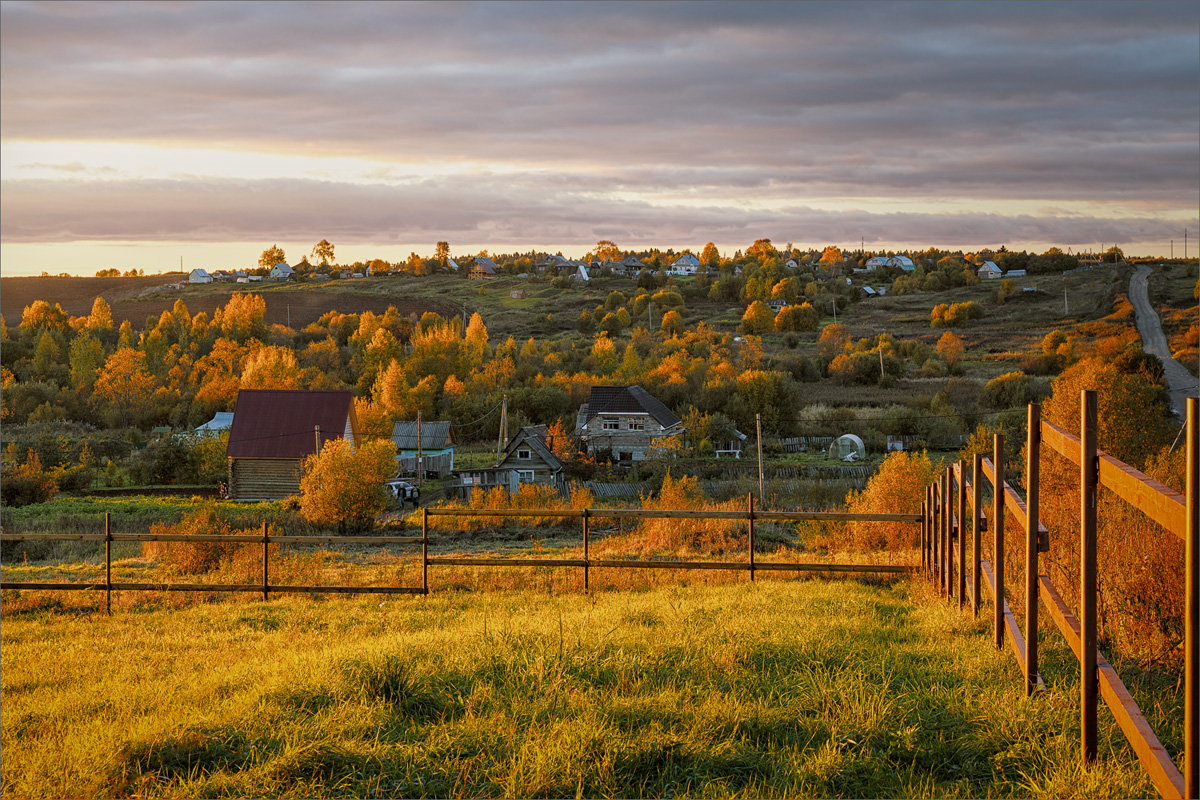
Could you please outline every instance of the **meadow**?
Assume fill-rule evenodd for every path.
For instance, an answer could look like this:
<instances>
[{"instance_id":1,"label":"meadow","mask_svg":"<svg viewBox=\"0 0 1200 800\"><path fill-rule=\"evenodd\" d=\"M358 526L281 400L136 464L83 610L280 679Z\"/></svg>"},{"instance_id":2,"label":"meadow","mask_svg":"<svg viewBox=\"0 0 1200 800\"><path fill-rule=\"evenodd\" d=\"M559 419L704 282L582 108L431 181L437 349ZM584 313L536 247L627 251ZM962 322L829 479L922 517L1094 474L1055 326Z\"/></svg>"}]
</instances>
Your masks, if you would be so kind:
<instances>
[{"instance_id":1,"label":"meadow","mask_svg":"<svg viewBox=\"0 0 1200 800\"><path fill-rule=\"evenodd\" d=\"M438 593L424 598L319 601L298 597L103 614L7 613L3 630L3 796L323 797L442 796L1019 797L1144 797L1153 791L1106 711L1101 713L1100 760L1090 769L1078 763L1077 667L1058 636L1043 639L1045 693L1026 701L1016 663L989 643L985 624L937 601L922 580L889 585L817 580L771 580L717 585L658 585L638 591L583 593L534 590ZM1182 710L1176 688L1132 680L1129 684L1168 748L1177 751Z\"/></svg>"}]
</instances>

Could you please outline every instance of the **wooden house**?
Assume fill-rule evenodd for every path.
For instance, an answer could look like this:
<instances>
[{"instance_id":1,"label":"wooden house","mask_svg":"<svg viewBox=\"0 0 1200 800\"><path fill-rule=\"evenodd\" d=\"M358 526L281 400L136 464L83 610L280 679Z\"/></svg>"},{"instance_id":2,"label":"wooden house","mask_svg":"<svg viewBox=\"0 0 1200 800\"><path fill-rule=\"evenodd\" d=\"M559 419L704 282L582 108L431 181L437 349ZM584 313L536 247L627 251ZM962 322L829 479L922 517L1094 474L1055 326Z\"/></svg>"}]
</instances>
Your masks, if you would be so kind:
<instances>
[{"instance_id":1,"label":"wooden house","mask_svg":"<svg viewBox=\"0 0 1200 800\"><path fill-rule=\"evenodd\" d=\"M190 284L205 284L212 283L214 279L205 269L198 268L193 270L189 273L188 282Z\"/></svg>"},{"instance_id":2,"label":"wooden house","mask_svg":"<svg viewBox=\"0 0 1200 800\"><path fill-rule=\"evenodd\" d=\"M289 265L283 262L279 262L273 266L269 272L270 279L287 280L292 280L295 274L295 270Z\"/></svg>"},{"instance_id":3,"label":"wooden house","mask_svg":"<svg viewBox=\"0 0 1200 800\"><path fill-rule=\"evenodd\" d=\"M516 492L521 484L552 486L561 491L565 483L563 464L552 452L547 442L548 427L544 425L523 427L509 443L495 467L460 471L460 493L467 499L476 491L487 491L499 485L509 492Z\"/></svg>"},{"instance_id":4,"label":"wooden house","mask_svg":"<svg viewBox=\"0 0 1200 800\"><path fill-rule=\"evenodd\" d=\"M678 435L683 432L681 419L660 401L637 385L625 386L592 386L588 402L581 406L576 423L576 431L590 452L609 450L617 461L640 461L650 457L653 440Z\"/></svg>"},{"instance_id":5,"label":"wooden house","mask_svg":"<svg viewBox=\"0 0 1200 800\"><path fill-rule=\"evenodd\" d=\"M990 261L985 261L976 269L977 274L980 279L997 279L1002 276L1002 272L994 262Z\"/></svg>"},{"instance_id":6,"label":"wooden house","mask_svg":"<svg viewBox=\"0 0 1200 800\"><path fill-rule=\"evenodd\" d=\"M454 437L450 421L423 421L419 427L415 421L397 421L393 426L392 439L397 448L397 458L400 474L418 473L418 456L420 460L420 469L446 475L454 469ZM418 426L420 431L418 440Z\"/></svg>"},{"instance_id":7,"label":"wooden house","mask_svg":"<svg viewBox=\"0 0 1200 800\"><path fill-rule=\"evenodd\" d=\"M354 412L352 391L239 390L227 447L229 498L237 500L267 500L282 499L298 493L304 459L316 452L326 442L340 438L349 439L356 447L359 440L358 424Z\"/></svg>"},{"instance_id":8,"label":"wooden house","mask_svg":"<svg viewBox=\"0 0 1200 800\"><path fill-rule=\"evenodd\" d=\"M498 266L489 258L485 256L477 256L467 276L472 279L482 279L494 277L498 274Z\"/></svg>"}]
</instances>

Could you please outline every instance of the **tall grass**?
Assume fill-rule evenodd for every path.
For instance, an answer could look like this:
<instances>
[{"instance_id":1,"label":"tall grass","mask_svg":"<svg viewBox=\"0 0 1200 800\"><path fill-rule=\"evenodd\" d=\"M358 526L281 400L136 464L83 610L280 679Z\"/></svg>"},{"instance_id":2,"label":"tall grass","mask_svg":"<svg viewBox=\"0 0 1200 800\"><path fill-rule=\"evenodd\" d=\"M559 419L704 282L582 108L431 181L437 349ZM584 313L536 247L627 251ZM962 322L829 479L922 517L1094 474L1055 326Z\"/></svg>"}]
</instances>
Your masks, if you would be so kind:
<instances>
[{"instance_id":1,"label":"tall grass","mask_svg":"<svg viewBox=\"0 0 1200 800\"><path fill-rule=\"evenodd\" d=\"M1077 764L1076 671L1064 646L1048 636L1043 643L1049 693L1026 701L1016 664L989 644L982 625L939 603L917 603L907 584L885 589L854 583L802 581L553 596L524 592L319 602L300 598L99 617L71 617L42 613L9 616L0 632L3 768L0 788L5 796L715 796L1144 796L1153 791L1113 725L1102 715L1100 760L1091 768ZM1181 707L1168 692L1161 704L1143 702L1157 728L1179 722Z\"/></svg>"}]
</instances>

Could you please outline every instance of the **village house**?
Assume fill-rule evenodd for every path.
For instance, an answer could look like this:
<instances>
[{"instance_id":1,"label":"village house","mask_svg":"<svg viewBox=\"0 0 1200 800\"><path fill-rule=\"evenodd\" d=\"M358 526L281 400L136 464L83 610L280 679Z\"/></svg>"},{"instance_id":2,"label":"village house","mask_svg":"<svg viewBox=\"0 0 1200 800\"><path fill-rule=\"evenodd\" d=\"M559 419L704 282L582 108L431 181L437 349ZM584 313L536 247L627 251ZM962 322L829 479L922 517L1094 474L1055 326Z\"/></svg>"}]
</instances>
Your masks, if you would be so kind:
<instances>
[{"instance_id":1,"label":"village house","mask_svg":"<svg viewBox=\"0 0 1200 800\"><path fill-rule=\"evenodd\" d=\"M489 258L485 256L477 256L474 261L467 276L472 279L482 279L494 277L498 274L498 266Z\"/></svg>"},{"instance_id":2,"label":"village house","mask_svg":"<svg viewBox=\"0 0 1200 800\"><path fill-rule=\"evenodd\" d=\"M625 386L593 386L587 403L582 405L577 415L576 432L591 454L601 450L610 450L614 459L620 462L642 461L650 457L654 440L676 436L683 432L680 418L660 401L637 385Z\"/></svg>"},{"instance_id":3,"label":"village house","mask_svg":"<svg viewBox=\"0 0 1200 800\"><path fill-rule=\"evenodd\" d=\"M447 421L424 421L419 424L414 421L397 421L394 425L391 438L397 449L397 460L400 474L416 474L418 470L418 457L420 457L420 470L446 475L454 469L454 446L455 442L451 423Z\"/></svg>"},{"instance_id":4,"label":"village house","mask_svg":"<svg viewBox=\"0 0 1200 800\"><path fill-rule=\"evenodd\" d=\"M696 275L700 266L699 260L692 253L684 253L674 260L668 267L666 274L680 276Z\"/></svg>"},{"instance_id":5,"label":"village house","mask_svg":"<svg viewBox=\"0 0 1200 800\"><path fill-rule=\"evenodd\" d=\"M541 486L551 486L561 492L565 484L564 465L553 453L547 441L548 427L544 425L523 427L508 444L497 464L493 467L460 471L460 494L468 500L475 491L486 492L498 486L514 494L522 484Z\"/></svg>"},{"instance_id":6,"label":"village house","mask_svg":"<svg viewBox=\"0 0 1200 800\"><path fill-rule=\"evenodd\" d=\"M189 284L208 284L213 282L213 277L204 269L197 268L192 270L189 274L188 281Z\"/></svg>"},{"instance_id":7,"label":"village house","mask_svg":"<svg viewBox=\"0 0 1200 800\"><path fill-rule=\"evenodd\" d=\"M994 262L990 261L984 261L977 269L977 274L980 279L996 279L1002 277L1002 272Z\"/></svg>"},{"instance_id":8,"label":"village house","mask_svg":"<svg viewBox=\"0 0 1200 800\"><path fill-rule=\"evenodd\" d=\"M233 500L275 500L298 494L304 459L331 440L345 438L357 447L359 439L358 425L353 406L353 393L347 390L311 391L285 390L243 390L238 393L226 453L228 464L228 495Z\"/></svg>"},{"instance_id":9,"label":"village house","mask_svg":"<svg viewBox=\"0 0 1200 800\"><path fill-rule=\"evenodd\" d=\"M295 270L286 263L281 262L274 265L269 272L270 279L291 280L295 274Z\"/></svg>"},{"instance_id":10,"label":"village house","mask_svg":"<svg viewBox=\"0 0 1200 800\"><path fill-rule=\"evenodd\" d=\"M199 426L191 431L192 435L196 437L219 437L222 433L231 430L234 412L216 412L211 420Z\"/></svg>"}]
</instances>

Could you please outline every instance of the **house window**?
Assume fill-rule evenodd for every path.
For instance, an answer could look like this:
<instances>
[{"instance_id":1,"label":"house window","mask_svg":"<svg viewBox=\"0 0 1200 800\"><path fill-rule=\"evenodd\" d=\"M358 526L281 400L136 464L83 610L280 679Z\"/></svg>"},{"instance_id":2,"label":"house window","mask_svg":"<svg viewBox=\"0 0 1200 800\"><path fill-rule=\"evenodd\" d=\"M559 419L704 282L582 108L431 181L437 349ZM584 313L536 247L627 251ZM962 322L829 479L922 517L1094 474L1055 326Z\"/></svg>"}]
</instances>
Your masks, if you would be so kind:
<instances>
[{"instance_id":1,"label":"house window","mask_svg":"<svg viewBox=\"0 0 1200 800\"><path fill-rule=\"evenodd\" d=\"M618 453L618 461L632 461L632 452L623 451Z\"/></svg>"},{"instance_id":2,"label":"house window","mask_svg":"<svg viewBox=\"0 0 1200 800\"><path fill-rule=\"evenodd\" d=\"M516 452L517 460L531 460L532 455L530 449L518 449Z\"/></svg>"},{"instance_id":3,"label":"house window","mask_svg":"<svg viewBox=\"0 0 1200 800\"><path fill-rule=\"evenodd\" d=\"M518 483L535 483L535 473L531 470L518 470Z\"/></svg>"},{"instance_id":4,"label":"house window","mask_svg":"<svg viewBox=\"0 0 1200 800\"><path fill-rule=\"evenodd\" d=\"M644 421L640 420L630 420L628 424L629 430L636 431L641 431L645 430L645 425Z\"/></svg>"},{"instance_id":5,"label":"house window","mask_svg":"<svg viewBox=\"0 0 1200 800\"><path fill-rule=\"evenodd\" d=\"M603 430L619 430L619 420L609 420L607 419L603 421Z\"/></svg>"}]
</instances>

